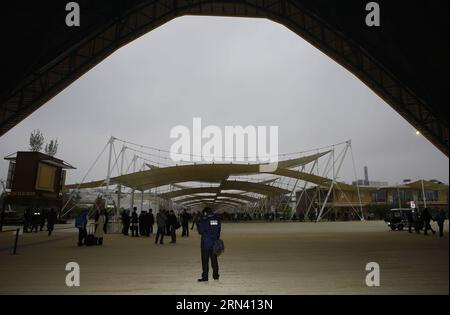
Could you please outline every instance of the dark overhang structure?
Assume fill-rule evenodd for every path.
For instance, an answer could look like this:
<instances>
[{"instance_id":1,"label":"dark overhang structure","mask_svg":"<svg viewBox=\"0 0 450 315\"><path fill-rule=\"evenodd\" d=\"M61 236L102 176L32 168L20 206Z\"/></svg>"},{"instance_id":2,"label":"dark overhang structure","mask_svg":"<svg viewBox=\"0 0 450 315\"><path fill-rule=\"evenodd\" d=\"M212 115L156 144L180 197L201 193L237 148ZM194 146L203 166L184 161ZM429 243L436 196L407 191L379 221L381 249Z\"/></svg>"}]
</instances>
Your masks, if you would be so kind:
<instances>
[{"instance_id":1,"label":"dark overhang structure","mask_svg":"<svg viewBox=\"0 0 450 315\"><path fill-rule=\"evenodd\" d=\"M126 0L119 1L105 0L79 0L81 11L81 27L70 27L65 26L65 1L8 2L2 5L2 49L0 87L0 137L45 103L119 48L148 32L177 17L185 15L198 15L267 18L285 26L312 44L351 72L383 99L447 156L449 151L448 119L449 114L448 39L448 0L421 1L391 0L377 0L381 8L381 27L368 27L365 22L367 0L328 1L324 0Z\"/></svg>"}]
</instances>

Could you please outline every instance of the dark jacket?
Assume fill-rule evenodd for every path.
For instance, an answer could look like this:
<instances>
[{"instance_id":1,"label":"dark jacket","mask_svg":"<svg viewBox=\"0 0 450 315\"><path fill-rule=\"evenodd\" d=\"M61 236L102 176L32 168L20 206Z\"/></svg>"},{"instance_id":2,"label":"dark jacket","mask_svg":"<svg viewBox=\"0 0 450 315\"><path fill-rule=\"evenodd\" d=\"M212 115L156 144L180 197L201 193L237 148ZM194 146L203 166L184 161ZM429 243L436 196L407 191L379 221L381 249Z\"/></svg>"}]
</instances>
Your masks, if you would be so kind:
<instances>
[{"instance_id":1,"label":"dark jacket","mask_svg":"<svg viewBox=\"0 0 450 315\"><path fill-rule=\"evenodd\" d=\"M49 212L48 215L47 219L47 223L49 226L53 226L56 222L57 220L57 216L56 212Z\"/></svg>"},{"instance_id":2,"label":"dark jacket","mask_svg":"<svg viewBox=\"0 0 450 315\"><path fill-rule=\"evenodd\" d=\"M133 212L131 216L131 223L134 224L138 223L138 217L137 212Z\"/></svg>"},{"instance_id":3,"label":"dark jacket","mask_svg":"<svg viewBox=\"0 0 450 315\"><path fill-rule=\"evenodd\" d=\"M429 211L427 210L429 209L425 209L422 214L421 218L423 222L427 223L431 223L430 222L432 218L432 217Z\"/></svg>"},{"instance_id":4,"label":"dark jacket","mask_svg":"<svg viewBox=\"0 0 450 315\"><path fill-rule=\"evenodd\" d=\"M446 216L445 212L442 211L438 213L435 218L435 221L440 225L444 224L445 220L446 220Z\"/></svg>"},{"instance_id":5,"label":"dark jacket","mask_svg":"<svg viewBox=\"0 0 450 315\"><path fill-rule=\"evenodd\" d=\"M189 224L190 214L186 212L183 212L180 216L181 220L181 224L183 225L187 225Z\"/></svg>"},{"instance_id":6,"label":"dark jacket","mask_svg":"<svg viewBox=\"0 0 450 315\"><path fill-rule=\"evenodd\" d=\"M407 213L407 219L409 223L410 223L414 222L413 213L414 212L410 211Z\"/></svg>"},{"instance_id":7,"label":"dark jacket","mask_svg":"<svg viewBox=\"0 0 450 315\"><path fill-rule=\"evenodd\" d=\"M171 214L168 215L167 223L171 226L174 227L177 225L178 221L176 215L171 213Z\"/></svg>"},{"instance_id":8,"label":"dark jacket","mask_svg":"<svg viewBox=\"0 0 450 315\"><path fill-rule=\"evenodd\" d=\"M216 240L220 239L221 227L221 223L219 218L214 214L209 214L200 218L198 229L200 235L201 233L201 248L205 250L209 250L213 247Z\"/></svg>"},{"instance_id":9,"label":"dark jacket","mask_svg":"<svg viewBox=\"0 0 450 315\"><path fill-rule=\"evenodd\" d=\"M138 221L139 219L139 223L140 225L144 225L146 220L147 214L145 213L141 213L139 216Z\"/></svg>"},{"instance_id":10,"label":"dark jacket","mask_svg":"<svg viewBox=\"0 0 450 315\"><path fill-rule=\"evenodd\" d=\"M151 226L152 225L155 223L155 219L153 213L150 213L146 216L148 216L148 222Z\"/></svg>"},{"instance_id":11,"label":"dark jacket","mask_svg":"<svg viewBox=\"0 0 450 315\"><path fill-rule=\"evenodd\" d=\"M76 219L75 226L78 228L85 228L87 224L88 220L87 218L87 214L86 213L82 213L78 215Z\"/></svg>"},{"instance_id":12,"label":"dark jacket","mask_svg":"<svg viewBox=\"0 0 450 315\"><path fill-rule=\"evenodd\" d=\"M124 225L128 225L130 222L130 217L128 213L127 212L123 212L122 215L122 222Z\"/></svg>"},{"instance_id":13,"label":"dark jacket","mask_svg":"<svg viewBox=\"0 0 450 315\"><path fill-rule=\"evenodd\" d=\"M166 216L163 212L158 212L157 217L156 215L157 226L160 228L165 228L166 224L167 217Z\"/></svg>"}]
</instances>

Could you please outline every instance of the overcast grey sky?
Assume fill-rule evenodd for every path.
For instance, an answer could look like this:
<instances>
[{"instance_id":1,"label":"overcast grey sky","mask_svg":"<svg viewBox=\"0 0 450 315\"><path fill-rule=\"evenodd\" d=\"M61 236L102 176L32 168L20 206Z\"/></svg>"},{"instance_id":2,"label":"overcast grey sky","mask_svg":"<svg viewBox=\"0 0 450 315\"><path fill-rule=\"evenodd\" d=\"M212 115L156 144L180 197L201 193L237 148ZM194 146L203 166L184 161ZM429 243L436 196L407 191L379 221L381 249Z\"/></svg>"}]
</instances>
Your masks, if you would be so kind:
<instances>
[{"instance_id":1,"label":"overcast grey sky","mask_svg":"<svg viewBox=\"0 0 450 315\"><path fill-rule=\"evenodd\" d=\"M77 170L68 173L67 183L80 180L110 136L169 150L174 140L169 138L170 129L176 125L192 126L192 117L201 117L204 125L216 125L222 127L229 125L279 125L279 151L284 153L312 149L351 139L359 177L363 176L362 166L368 165L371 180L383 180L396 183L404 179L437 179L449 183L449 160L424 138L415 134L415 129L349 72L286 28L268 20L206 17L181 17L142 37L116 52L66 89L5 135L0 138L0 153L2 157L18 150L27 150L29 134L33 129L40 129L47 138L57 138L61 144L57 156L76 166ZM90 179L104 178L106 170L106 159L102 159ZM0 177L5 179L8 165L3 159L0 163ZM343 180L353 180L350 166L343 169Z\"/></svg>"}]
</instances>

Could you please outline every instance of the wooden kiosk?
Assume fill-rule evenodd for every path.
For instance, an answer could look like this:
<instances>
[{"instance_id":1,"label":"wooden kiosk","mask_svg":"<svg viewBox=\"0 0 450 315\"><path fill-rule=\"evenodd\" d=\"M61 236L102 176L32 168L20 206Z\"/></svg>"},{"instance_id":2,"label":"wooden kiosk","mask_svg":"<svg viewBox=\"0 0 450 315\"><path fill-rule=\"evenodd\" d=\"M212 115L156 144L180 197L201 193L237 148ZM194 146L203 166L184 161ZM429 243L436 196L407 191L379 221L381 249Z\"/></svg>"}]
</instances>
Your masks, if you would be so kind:
<instances>
[{"instance_id":1,"label":"wooden kiosk","mask_svg":"<svg viewBox=\"0 0 450 315\"><path fill-rule=\"evenodd\" d=\"M3 203L3 212L7 206L14 209L21 208L53 208L58 211L62 208L62 188L65 182L66 172L67 169L75 169L73 166L59 159L39 152L18 152L4 158L9 161L8 175L6 185L7 193Z\"/></svg>"}]
</instances>

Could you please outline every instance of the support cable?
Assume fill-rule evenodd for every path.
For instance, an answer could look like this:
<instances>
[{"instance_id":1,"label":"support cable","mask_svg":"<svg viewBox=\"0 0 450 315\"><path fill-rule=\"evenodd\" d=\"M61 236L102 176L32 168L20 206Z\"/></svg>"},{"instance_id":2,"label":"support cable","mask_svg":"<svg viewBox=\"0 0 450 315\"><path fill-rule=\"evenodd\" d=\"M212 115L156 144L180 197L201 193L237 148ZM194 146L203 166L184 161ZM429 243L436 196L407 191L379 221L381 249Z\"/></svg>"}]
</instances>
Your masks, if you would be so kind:
<instances>
[{"instance_id":1,"label":"support cable","mask_svg":"<svg viewBox=\"0 0 450 315\"><path fill-rule=\"evenodd\" d=\"M78 185L76 189L77 190L78 190L82 183L83 184L87 177L90 173L98 161L105 151L109 144L109 140L108 142L104 147L93 163L84 176L82 180ZM72 201L73 197L73 190L68 200L65 204L61 210L61 212L64 211L64 210L70 201ZM61 217L62 218L69 212L65 212Z\"/></svg>"}]
</instances>

